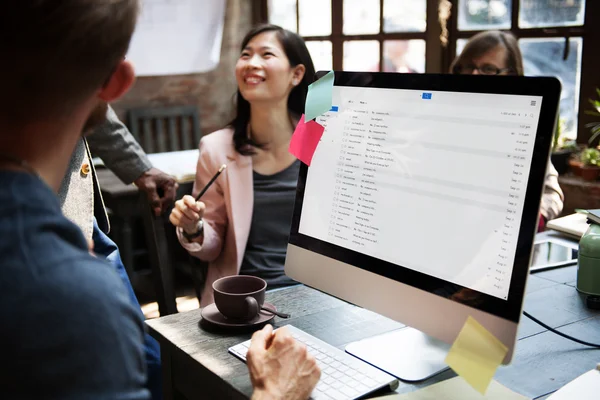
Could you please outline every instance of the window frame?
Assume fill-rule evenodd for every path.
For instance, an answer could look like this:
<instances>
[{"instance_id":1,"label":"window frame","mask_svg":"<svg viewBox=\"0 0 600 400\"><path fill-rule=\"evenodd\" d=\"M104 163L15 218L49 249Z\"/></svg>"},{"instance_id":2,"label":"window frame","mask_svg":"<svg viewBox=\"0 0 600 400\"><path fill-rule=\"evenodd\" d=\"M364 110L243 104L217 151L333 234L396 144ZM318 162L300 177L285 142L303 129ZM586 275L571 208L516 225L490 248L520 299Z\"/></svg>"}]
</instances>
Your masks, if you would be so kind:
<instances>
[{"instance_id":1,"label":"window frame","mask_svg":"<svg viewBox=\"0 0 600 400\"><path fill-rule=\"evenodd\" d=\"M592 119L584 113L589 107L588 99L595 96L595 87L599 87L599 79L593 75L594 67L596 71L600 70L600 58L597 54L593 54L593 44L600 44L600 35L592 29L592 15L596 15L594 22L599 22L598 17L600 13L600 1L592 0L586 1L583 25L569 26L554 26L539 28L519 28L519 15L521 0L512 0L511 25L509 29L499 29L511 33L518 39L561 39L582 38L581 68L577 124L577 142L586 144L591 134L585 126ZM466 39L486 29L462 31L458 29L458 16L459 2L465 0L450 0L453 10L448 21L449 40L442 67L442 71L448 71L456 53L457 40Z\"/></svg>"},{"instance_id":2,"label":"window frame","mask_svg":"<svg viewBox=\"0 0 600 400\"><path fill-rule=\"evenodd\" d=\"M343 70L344 46L344 42L349 41L378 41L379 45L379 65L382 66L384 53L383 50L384 42L388 40L424 40L426 45L425 67L427 72L436 72L436 65L439 65L439 56L441 53L441 44L438 39L441 33L441 29L438 24L427 24L425 32L400 32L388 33L384 32L384 0L379 0L380 4L379 20L380 24L380 29L378 33L372 34L360 34L348 35L343 33L343 6L344 0L331 0L332 13L332 22L331 20L332 31L330 35L314 36L303 36L304 41L330 41L332 44L332 64L334 70ZM426 20L430 20L432 13L435 21L437 19L437 4L438 0L425 0L426 4ZM299 32L299 1L296 0L296 32ZM268 0L259 0L261 10L264 6L265 11L268 7ZM269 19L267 10L265 22Z\"/></svg>"},{"instance_id":3,"label":"window frame","mask_svg":"<svg viewBox=\"0 0 600 400\"><path fill-rule=\"evenodd\" d=\"M332 12L332 35L303 37L307 41L332 41L332 60L334 70L343 70L343 42L350 40L378 40L380 45L379 66L383 65L383 44L385 40L401 40L422 39L426 42L425 73L447 73L455 55L457 40L466 39L483 30L459 31L458 26L458 14L459 0L449 0L452 8L446 27L448 31L448 43L444 46L440 39L442 32L438 14L439 0L426 0L426 19L427 23L425 32L410 32L388 33L383 32L383 4L384 0L380 0L380 32L375 34L347 35L343 34L343 0L331 0ZM579 26L532 28L520 28L518 23L521 0L512 0L511 27L503 30L512 32L518 39L547 38L583 38L580 79L577 141L585 144L592 134L585 125L595 121L594 117L584 113L590 109L588 99L596 97L596 87L600 87L600 52L594 51L600 44L600 29L594 29L594 24L600 24L600 0L586 0L584 24ZM256 9L254 22L268 22L268 0L254 0ZM297 32L299 25L298 0L296 0L296 24Z\"/></svg>"}]
</instances>

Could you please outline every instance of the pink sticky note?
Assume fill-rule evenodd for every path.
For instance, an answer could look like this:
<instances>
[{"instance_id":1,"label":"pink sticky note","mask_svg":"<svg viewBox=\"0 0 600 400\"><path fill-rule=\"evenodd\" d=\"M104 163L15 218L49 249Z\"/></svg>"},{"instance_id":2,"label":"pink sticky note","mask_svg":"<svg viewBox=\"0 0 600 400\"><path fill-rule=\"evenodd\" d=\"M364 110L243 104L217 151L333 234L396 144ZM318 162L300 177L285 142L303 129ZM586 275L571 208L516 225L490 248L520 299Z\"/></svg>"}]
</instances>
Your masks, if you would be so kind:
<instances>
[{"instance_id":1,"label":"pink sticky note","mask_svg":"<svg viewBox=\"0 0 600 400\"><path fill-rule=\"evenodd\" d=\"M291 140L289 148L289 152L295 156L304 163L309 166L310 166L314 153L323 134L325 128L313 120L312 120L305 124L305 117L303 114L296 128Z\"/></svg>"}]
</instances>

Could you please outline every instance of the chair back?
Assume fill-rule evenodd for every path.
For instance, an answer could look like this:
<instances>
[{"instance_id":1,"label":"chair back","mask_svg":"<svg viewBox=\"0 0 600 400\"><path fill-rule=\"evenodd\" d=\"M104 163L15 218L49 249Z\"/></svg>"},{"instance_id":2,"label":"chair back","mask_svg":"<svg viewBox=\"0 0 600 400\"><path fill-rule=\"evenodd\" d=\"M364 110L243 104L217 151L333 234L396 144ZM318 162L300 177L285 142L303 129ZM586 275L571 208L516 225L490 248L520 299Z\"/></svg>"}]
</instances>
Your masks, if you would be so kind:
<instances>
[{"instance_id":1,"label":"chair back","mask_svg":"<svg viewBox=\"0 0 600 400\"><path fill-rule=\"evenodd\" d=\"M128 127L138 142L143 148L146 153L156 153L195 149L198 147L201 136L200 124L197 106L175 106L173 107L149 108L142 108L130 109L128 112Z\"/></svg>"}]
</instances>

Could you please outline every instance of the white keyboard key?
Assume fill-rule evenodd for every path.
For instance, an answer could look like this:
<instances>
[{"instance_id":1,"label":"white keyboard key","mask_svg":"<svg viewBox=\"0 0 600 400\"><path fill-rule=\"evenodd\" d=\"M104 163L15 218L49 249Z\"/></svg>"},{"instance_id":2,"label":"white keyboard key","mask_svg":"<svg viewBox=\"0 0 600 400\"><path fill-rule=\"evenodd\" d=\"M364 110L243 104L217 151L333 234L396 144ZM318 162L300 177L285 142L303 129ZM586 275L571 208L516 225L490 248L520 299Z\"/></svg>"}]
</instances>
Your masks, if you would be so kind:
<instances>
[{"instance_id":1,"label":"white keyboard key","mask_svg":"<svg viewBox=\"0 0 600 400\"><path fill-rule=\"evenodd\" d=\"M324 393L335 400L346 400L349 398L345 396L345 395L334 389L330 389Z\"/></svg>"},{"instance_id":2,"label":"white keyboard key","mask_svg":"<svg viewBox=\"0 0 600 400\"><path fill-rule=\"evenodd\" d=\"M340 390L341 393L347 396L349 397L347 398L353 398L359 395L360 393L354 389L346 386L347 387L342 387Z\"/></svg>"}]
</instances>

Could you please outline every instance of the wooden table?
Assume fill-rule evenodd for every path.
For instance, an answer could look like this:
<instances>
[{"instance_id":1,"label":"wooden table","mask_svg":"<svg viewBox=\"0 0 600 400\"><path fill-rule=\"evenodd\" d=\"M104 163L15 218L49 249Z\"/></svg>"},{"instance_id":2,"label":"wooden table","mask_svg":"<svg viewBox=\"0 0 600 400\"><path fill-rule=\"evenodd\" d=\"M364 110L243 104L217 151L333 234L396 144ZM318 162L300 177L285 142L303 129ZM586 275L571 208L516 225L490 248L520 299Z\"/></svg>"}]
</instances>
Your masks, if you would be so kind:
<instances>
[{"instance_id":1,"label":"wooden table","mask_svg":"<svg viewBox=\"0 0 600 400\"><path fill-rule=\"evenodd\" d=\"M247 399L253 390L245 364L227 352L227 348L250 338L250 333L210 332L200 327L201 311L195 310L147 321L151 335L161 343L165 392L165 400L208 398ZM513 390L534 399L542 399L581 374L595 367L600 360L600 350L591 349L567 340L545 329L523 316L518 333L518 343L512 365L499 368L495 377L498 381ZM341 349L348 343L399 328L403 325L305 286L297 286L267 293L267 300L292 316L290 320L274 319L274 326L279 327L289 323ZM530 275L524 309L531 314L554 328L588 341L600 343L600 313L586 308L583 297L575 290L576 265ZM419 385L401 383L397 392L404 393L455 376L452 371L447 371Z\"/></svg>"}]
</instances>

